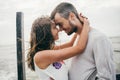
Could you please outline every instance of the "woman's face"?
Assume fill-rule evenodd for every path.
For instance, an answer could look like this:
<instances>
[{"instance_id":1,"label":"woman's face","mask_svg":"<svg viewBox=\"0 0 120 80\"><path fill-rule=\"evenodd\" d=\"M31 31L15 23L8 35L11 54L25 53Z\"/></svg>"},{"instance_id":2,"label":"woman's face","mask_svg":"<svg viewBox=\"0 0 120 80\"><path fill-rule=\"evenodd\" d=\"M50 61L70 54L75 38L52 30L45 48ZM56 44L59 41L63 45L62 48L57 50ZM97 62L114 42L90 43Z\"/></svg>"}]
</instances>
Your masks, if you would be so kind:
<instances>
[{"instance_id":1,"label":"woman's face","mask_svg":"<svg viewBox=\"0 0 120 80\"><path fill-rule=\"evenodd\" d=\"M54 40L60 39L59 38L58 33L59 31L54 22L53 20L51 26L51 30Z\"/></svg>"}]
</instances>

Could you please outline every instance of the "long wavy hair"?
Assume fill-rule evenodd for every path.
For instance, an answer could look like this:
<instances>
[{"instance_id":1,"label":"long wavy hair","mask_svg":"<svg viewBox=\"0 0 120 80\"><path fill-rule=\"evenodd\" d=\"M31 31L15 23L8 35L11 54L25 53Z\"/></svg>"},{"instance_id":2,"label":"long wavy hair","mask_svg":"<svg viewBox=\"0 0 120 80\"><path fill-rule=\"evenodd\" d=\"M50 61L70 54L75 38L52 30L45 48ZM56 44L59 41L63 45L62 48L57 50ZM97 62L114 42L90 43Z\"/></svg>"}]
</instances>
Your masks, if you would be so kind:
<instances>
[{"instance_id":1,"label":"long wavy hair","mask_svg":"<svg viewBox=\"0 0 120 80\"><path fill-rule=\"evenodd\" d=\"M51 48L54 43L54 39L52 35L51 28L51 21L49 17L40 17L42 18L38 18L33 22L31 30L30 39L30 47L29 51L27 55L27 64L29 68L33 71L35 71L34 60L34 56L38 51L47 50L51 49Z\"/></svg>"}]
</instances>

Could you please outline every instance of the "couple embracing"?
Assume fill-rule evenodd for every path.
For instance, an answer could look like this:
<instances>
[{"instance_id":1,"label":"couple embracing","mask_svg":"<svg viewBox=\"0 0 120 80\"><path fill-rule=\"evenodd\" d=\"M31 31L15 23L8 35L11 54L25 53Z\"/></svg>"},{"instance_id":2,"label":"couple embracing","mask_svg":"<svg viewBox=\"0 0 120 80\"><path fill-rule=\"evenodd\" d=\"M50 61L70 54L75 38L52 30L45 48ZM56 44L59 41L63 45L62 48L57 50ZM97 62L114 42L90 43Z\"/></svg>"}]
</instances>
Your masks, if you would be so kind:
<instances>
[{"instance_id":1,"label":"couple embracing","mask_svg":"<svg viewBox=\"0 0 120 80\"><path fill-rule=\"evenodd\" d=\"M30 37L30 47L29 51L27 55L27 60L28 66L29 68L37 73L40 79L38 80L116 80L115 75L115 69L113 59L113 49L109 40L104 34L97 30L91 27L87 18L77 12L76 8L70 3L64 2L62 2L53 10L50 16L51 17L40 17L35 20L32 25ZM61 31L65 31L67 35L69 35L74 34L74 35L69 42L59 45L55 45L55 42L59 37L57 33ZM71 58L71 64L69 68L68 68L66 63L64 60L68 59ZM55 27L58 26L59 28Z\"/></svg>"}]
</instances>

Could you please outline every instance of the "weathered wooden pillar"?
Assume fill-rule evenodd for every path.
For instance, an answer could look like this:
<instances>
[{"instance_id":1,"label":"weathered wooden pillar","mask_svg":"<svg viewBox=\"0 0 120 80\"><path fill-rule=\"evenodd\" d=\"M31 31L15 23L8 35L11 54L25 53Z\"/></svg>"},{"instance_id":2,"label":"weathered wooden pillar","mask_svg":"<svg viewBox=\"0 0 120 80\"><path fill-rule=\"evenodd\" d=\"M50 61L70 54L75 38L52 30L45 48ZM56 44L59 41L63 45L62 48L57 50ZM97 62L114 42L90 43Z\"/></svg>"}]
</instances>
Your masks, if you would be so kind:
<instances>
[{"instance_id":1,"label":"weathered wooden pillar","mask_svg":"<svg viewBox=\"0 0 120 80\"><path fill-rule=\"evenodd\" d=\"M25 69L25 56L24 52L25 54L24 43L24 25L23 21L24 23L23 17L23 13L21 12L17 12L16 15L16 40L17 54L17 71L18 75L17 73L18 77L18 80L26 80Z\"/></svg>"}]
</instances>

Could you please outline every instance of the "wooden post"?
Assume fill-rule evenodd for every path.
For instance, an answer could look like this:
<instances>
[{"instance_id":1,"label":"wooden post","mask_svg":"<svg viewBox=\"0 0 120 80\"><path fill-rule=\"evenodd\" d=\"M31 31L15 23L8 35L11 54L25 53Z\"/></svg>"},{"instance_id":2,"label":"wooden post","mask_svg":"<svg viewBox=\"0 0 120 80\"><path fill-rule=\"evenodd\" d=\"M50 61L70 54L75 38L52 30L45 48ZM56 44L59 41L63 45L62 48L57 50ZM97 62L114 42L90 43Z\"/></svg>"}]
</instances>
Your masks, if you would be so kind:
<instances>
[{"instance_id":1,"label":"wooden post","mask_svg":"<svg viewBox=\"0 0 120 80\"><path fill-rule=\"evenodd\" d=\"M25 54L24 50L25 52L24 45L24 35L23 31L24 33L24 28L23 23L24 25L23 20L23 13L21 12L17 12L16 15L16 40L17 44L16 42L17 50L17 70L18 76L18 80L26 80L25 69L25 57L24 52Z\"/></svg>"},{"instance_id":2,"label":"wooden post","mask_svg":"<svg viewBox=\"0 0 120 80\"><path fill-rule=\"evenodd\" d=\"M116 80L120 80L120 74L116 74Z\"/></svg>"}]
</instances>

